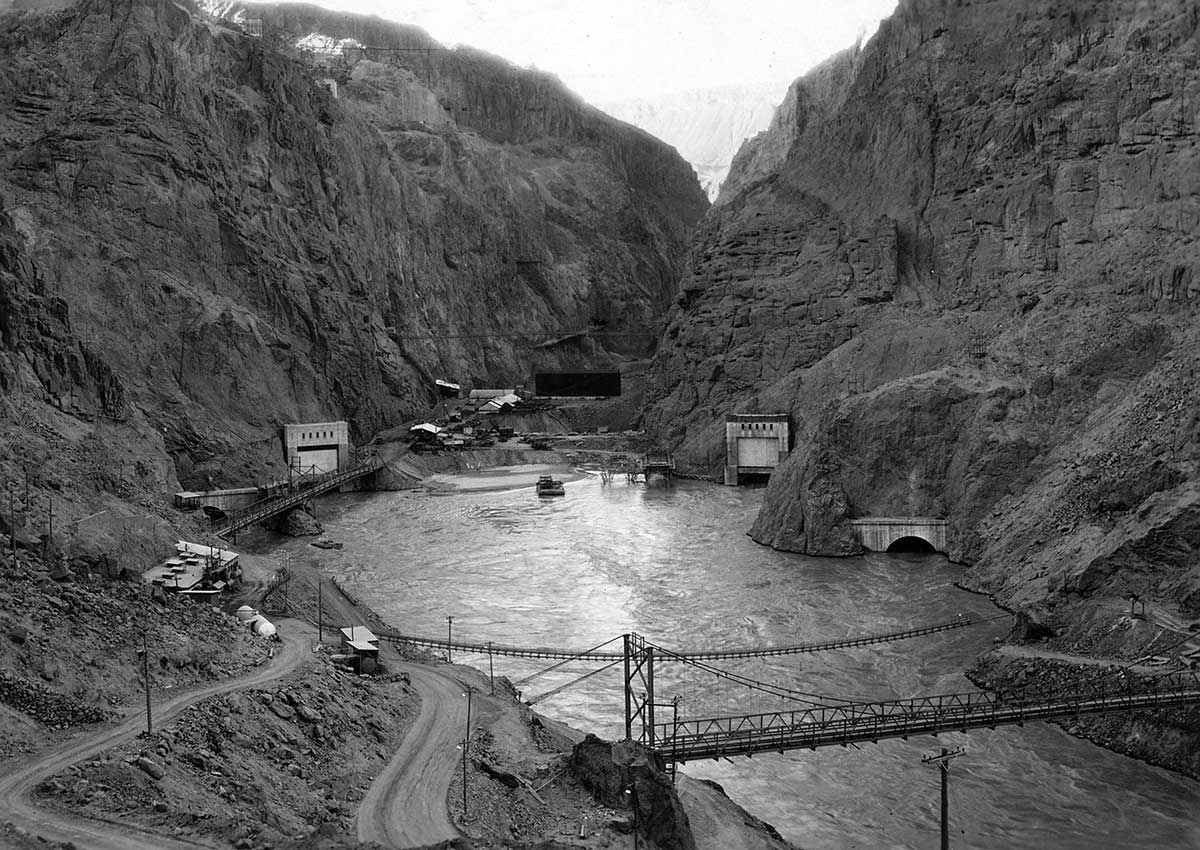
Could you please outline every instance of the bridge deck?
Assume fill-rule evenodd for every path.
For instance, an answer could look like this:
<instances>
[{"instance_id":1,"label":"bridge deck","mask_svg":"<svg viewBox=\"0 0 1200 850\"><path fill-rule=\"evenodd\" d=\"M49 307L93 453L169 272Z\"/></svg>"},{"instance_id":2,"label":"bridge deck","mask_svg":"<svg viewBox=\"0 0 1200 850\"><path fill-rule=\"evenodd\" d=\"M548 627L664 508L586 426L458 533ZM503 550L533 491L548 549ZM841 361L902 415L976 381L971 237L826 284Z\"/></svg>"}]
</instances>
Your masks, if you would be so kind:
<instances>
[{"instance_id":1,"label":"bridge deck","mask_svg":"<svg viewBox=\"0 0 1200 850\"><path fill-rule=\"evenodd\" d=\"M916 699L821 707L797 711L711 718L654 725L654 745L668 761L685 762L690 760L823 747L972 729L1112 711L1159 709L1200 703L1200 673L1170 675L1135 687L1084 687L1025 698L1005 698L984 692L935 696Z\"/></svg>"},{"instance_id":2,"label":"bridge deck","mask_svg":"<svg viewBox=\"0 0 1200 850\"><path fill-rule=\"evenodd\" d=\"M222 537L248 527L299 505L311 498L320 495L378 470L384 465L382 460L375 455L349 468L312 477L299 486L282 495L262 500L230 514L227 521L215 529L216 536Z\"/></svg>"}]
</instances>

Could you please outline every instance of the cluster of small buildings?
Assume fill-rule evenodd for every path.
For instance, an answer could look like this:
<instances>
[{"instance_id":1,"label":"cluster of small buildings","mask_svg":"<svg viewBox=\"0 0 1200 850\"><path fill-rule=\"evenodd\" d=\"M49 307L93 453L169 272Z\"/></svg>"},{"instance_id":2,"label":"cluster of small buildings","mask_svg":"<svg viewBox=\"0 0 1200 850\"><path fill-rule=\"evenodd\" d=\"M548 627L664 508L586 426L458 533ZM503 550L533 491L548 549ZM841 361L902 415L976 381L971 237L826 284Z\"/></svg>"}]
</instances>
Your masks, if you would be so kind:
<instances>
[{"instance_id":1,"label":"cluster of small buildings","mask_svg":"<svg viewBox=\"0 0 1200 850\"><path fill-rule=\"evenodd\" d=\"M490 422L484 423L478 417L509 413L522 413L542 409L545 405L524 400L514 388L472 389L464 400L460 397L461 387L457 384L438 380L437 384L444 400L443 405L444 415L437 420L419 423L408 429L413 451L418 453L445 450L451 451L478 448L489 448L512 437L515 429ZM456 399L452 407L449 399Z\"/></svg>"},{"instance_id":2,"label":"cluster of small buildings","mask_svg":"<svg viewBox=\"0 0 1200 850\"><path fill-rule=\"evenodd\" d=\"M237 553L211 546L183 541L179 541L176 546L176 553L145 572L144 577L149 583L166 591L175 592L192 597L214 598L226 589L240 584L242 574Z\"/></svg>"}]
</instances>

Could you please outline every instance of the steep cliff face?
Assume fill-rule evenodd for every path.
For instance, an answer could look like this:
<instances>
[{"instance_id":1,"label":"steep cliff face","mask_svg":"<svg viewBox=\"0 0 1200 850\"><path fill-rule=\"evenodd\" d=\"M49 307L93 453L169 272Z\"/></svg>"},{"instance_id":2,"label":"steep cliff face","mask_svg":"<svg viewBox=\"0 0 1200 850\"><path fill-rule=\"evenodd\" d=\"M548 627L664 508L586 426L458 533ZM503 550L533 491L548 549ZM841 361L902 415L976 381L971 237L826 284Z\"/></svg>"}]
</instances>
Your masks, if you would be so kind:
<instances>
[{"instance_id":1,"label":"steep cliff face","mask_svg":"<svg viewBox=\"0 0 1200 850\"><path fill-rule=\"evenodd\" d=\"M789 411L795 433L794 450L772 478L753 536L766 544L816 554L850 554L859 549L844 520L879 513L945 516L951 521L952 557L974 564L973 579L1019 606L1141 591L1200 615L1196 492L1200 254L1194 239L1200 220L1198 6L1191 2L955 2L908 0L861 51L843 54L794 84L770 129L742 148L719 202L700 225L654 371L657 390L646 420L698 468L715 473L723 458L724 413Z\"/></svg>"},{"instance_id":2,"label":"steep cliff face","mask_svg":"<svg viewBox=\"0 0 1200 850\"><path fill-rule=\"evenodd\" d=\"M56 12L14 12L0 18L0 179L6 302L22 307L13 319L5 309L6 386L15 386L28 409L77 417L77 438L119 408L133 443L164 434L180 483L241 485L282 467L278 427L285 422L345 417L359 441L428 405L435 376L479 383L523 383L533 368L610 364L613 357L649 352L671 298L689 231L708 205L688 166L665 145L584 105L553 79L469 50L443 50L418 30L301 7L254 7L265 23L262 40L184 5L143 0L89 0ZM315 56L291 49L299 37L315 32L401 50ZM25 332L34 302L71 340ZM557 331L595 326L620 334L544 345ZM172 474L152 489L175 485Z\"/></svg>"}]
</instances>

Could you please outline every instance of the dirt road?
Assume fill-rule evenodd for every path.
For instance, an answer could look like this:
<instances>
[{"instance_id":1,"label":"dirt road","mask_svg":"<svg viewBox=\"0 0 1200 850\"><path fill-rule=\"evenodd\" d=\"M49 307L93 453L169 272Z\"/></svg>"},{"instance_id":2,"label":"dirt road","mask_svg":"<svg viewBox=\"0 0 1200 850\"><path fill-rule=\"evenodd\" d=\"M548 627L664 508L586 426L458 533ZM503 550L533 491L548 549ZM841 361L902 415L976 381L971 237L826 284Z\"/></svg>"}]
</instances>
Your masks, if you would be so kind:
<instances>
[{"instance_id":1,"label":"dirt road","mask_svg":"<svg viewBox=\"0 0 1200 850\"><path fill-rule=\"evenodd\" d=\"M462 752L456 748L465 733L466 707L463 695L466 686L454 676L451 668L442 669L412 664L400 664L398 669L408 674L421 699L420 712L400 747L363 797L357 819L357 837L360 842L375 842L389 848L427 846L458 837L459 833L450 821L446 799L453 771L459 763Z\"/></svg>"},{"instance_id":2,"label":"dirt road","mask_svg":"<svg viewBox=\"0 0 1200 850\"><path fill-rule=\"evenodd\" d=\"M466 714L465 685L454 667L436 667L405 662L388 643L381 646L382 659L389 669L407 674L421 701L420 711L402 744L372 784L361 802L357 817L357 837L360 842L375 842L385 847L399 848L429 845L458 837L459 833L450 820L447 804L447 796L453 771L459 763L461 752L457 747L465 733ZM362 616L332 582L322 579L325 614L338 624L362 623Z\"/></svg>"},{"instance_id":3,"label":"dirt road","mask_svg":"<svg viewBox=\"0 0 1200 850\"><path fill-rule=\"evenodd\" d=\"M8 820L24 831L51 841L72 842L78 847L99 850L171 850L211 845L160 836L125 825L78 817L54 810L38 808L32 797L32 790L40 782L73 764L93 757L136 736L145 726L144 714L136 713L120 725L70 740L33 756L32 761L0 777L0 820ZM279 623L282 647L271 661L248 675L176 695L153 705L153 721L156 728L167 723L188 707L206 698L238 690L260 686L291 673L309 659L315 635L309 625L286 619Z\"/></svg>"}]
</instances>

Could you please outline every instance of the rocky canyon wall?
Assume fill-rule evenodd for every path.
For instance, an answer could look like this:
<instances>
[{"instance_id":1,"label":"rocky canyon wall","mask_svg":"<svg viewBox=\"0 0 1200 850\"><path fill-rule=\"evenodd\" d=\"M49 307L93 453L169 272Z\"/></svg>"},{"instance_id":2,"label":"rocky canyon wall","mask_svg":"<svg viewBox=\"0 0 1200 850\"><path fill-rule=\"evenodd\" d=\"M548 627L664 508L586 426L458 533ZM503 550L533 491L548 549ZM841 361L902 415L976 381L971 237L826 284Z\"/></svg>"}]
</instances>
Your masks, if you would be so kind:
<instances>
[{"instance_id":1,"label":"rocky canyon wall","mask_svg":"<svg viewBox=\"0 0 1200 850\"><path fill-rule=\"evenodd\" d=\"M535 368L601 367L652 351L677 282L688 237L708 204L689 166L668 146L585 105L553 78L468 49L444 50L420 30L306 7L255 7L265 22L262 39L190 5L141 0L88 0L63 8L0 15L0 379L5 395L0 477L9 482L29 471L35 500L31 524L45 526L50 497L58 496L56 528L76 532L66 522L104 510L128 528L166 511L170 492L182 487L241 486L281 475L280 428L286 422L347 418L356 443L429 407L437 377L478 385L521 385ZM297 39L321 31L379 47L420 49L321 55L295 49ZM590 328L612 333L552 342L559 331Z\"/></svg>"},{"instance_id":2,"label":"rocky canyon wall","mask_svg":"<svg viewBox=\"0 0 1200 850\"><path fill-rule=\"evenodd\" d=\"M723 417L734 412L789 412L795 448L772 478L752 536L775 547L816 554L851 554L860 550L845 521L858 516L901 514L941 516L950 520L952 557L972 564L971 581L1048 618L1063 603L1142 592L1200 616L1200 541L1194 534L1197 502L1200 251L1194 239L1200 222L1198 4L1193 3L906 0L863 49L842 54L793 84L770 129L743 146L719 200L698 229L655 367L647 420L695 469L716 475L724 459Z\"/></svg>"}]
</instances>

